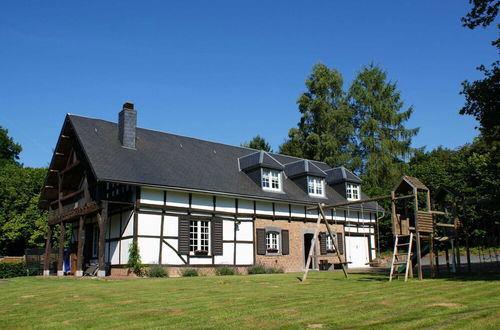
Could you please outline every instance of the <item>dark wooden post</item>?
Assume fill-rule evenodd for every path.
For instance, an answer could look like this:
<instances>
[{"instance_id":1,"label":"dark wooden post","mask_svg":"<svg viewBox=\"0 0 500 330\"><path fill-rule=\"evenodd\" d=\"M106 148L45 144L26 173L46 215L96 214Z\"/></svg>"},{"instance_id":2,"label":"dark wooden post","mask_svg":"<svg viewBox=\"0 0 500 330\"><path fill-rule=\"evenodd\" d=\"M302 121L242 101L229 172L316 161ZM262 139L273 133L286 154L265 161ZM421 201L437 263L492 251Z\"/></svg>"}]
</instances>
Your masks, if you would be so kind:
<instances>
[{"instance_id":1,"label":"dark wooden post","mask_svg":"<svg viewBox=\"0 0 500 330\"><path fill-rule=\"evenodd\" d=\"M43 273L44 276L49 276L50 274L50 260L51 252L52 246L51 248L52 233L52 229L51 225L48 225L47 232L46 244L45 249L44 268Z\"/></svg>"},{"instance_id":2,"label":"dark wooden post","mask_svg":"<svg viewBox=\"0 0 500 330\"><path fill-rule=\"evenodd\" d=\"M432 232L429 236L429 255L431 271L431 277L434 278L436 274L435 266L434 261L434 235Z\"/></svg>"},{"instance_id":3,"label":"dark wooden post","mask_svg":"<svg viewBox=\"0 0 500 330\"><path fill-rule=\"evenodd\" d=\"M83 276L83 254L85 239L85 230L84 223L85 225L85 220L84 216L80 216L79 221L78 238L77 257L76 276Z\"/></svg>"},{"instance_id":4,"label":"dark wooden post","mask_svg":"<svg viewBox=\"0 0 500 330\"><path fill-rule=\"evenodd\" d=\"M58 259L57 276L63 276L64 274L64 251L65 231L65 226L64 222L61 221L60 226L59 246L58 253Z\"/></svg>"},{"instance_id":5,"label":"dark wooden post","mask_svg":"<svg viewBox=\"0 0 500 330\"><path fill-rule=\"evenodd\" d=\"M445 250L445 257L446 261L447 271L450 272L450 268L449 257L448 247L446 243Z\"/></svg>"},{"instance_id":6,"label":"dark wooden post","mask_svg":"<svg viewBox=\"0 0 500 330\"><path fill-rule=\"evenodd\" d=\"M105 264L105 259L104 261L105 253L105 247L106 229L106 225L108 222L108 202L103 200L102 205L102 210L97 215L98 222L99 228L99 239L98 258L99 266L98 277L106 277Z\"/></svg>"}]
</instances>

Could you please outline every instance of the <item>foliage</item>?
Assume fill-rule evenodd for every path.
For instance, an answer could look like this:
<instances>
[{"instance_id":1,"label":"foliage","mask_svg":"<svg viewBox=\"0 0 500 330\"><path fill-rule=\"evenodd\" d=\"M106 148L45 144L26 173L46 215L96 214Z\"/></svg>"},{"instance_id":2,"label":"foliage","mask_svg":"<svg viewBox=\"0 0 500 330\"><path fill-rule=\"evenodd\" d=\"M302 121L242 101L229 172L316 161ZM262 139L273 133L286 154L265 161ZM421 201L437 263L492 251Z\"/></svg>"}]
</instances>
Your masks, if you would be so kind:
<instances>
[{"instance_id":1,"label":"foliage","mask_svg":"<svg viewBox=\"0 0 500 330\"><path fill-rule=\"evenodd\" d=\"M405 160L409 158L415 150L411 146L412 137L418 133L418 128L410 129L405 128L404 124L410 117L413 111L412 106L403 111L404 104L396 84L387 80L387 74L379 67L371 64L362 68L355 78L349 90L349 102L354 111L356 147L356 157L359 157L359 167L355 170L364 179L364 191L368 193L371 187L384 188L387 193L405 171Z\"/></svg>"},{"instance_id":2,"label":"foliage","mask_svg":"<svg viewBox=\"0 0 500 330\"><path fill-rule=\"evenodd\" d=\"M463 26L473 29L479 26L485 27L491 24L494 20L498 13L500 1L496 0L468 0L474 6L468 14L460 20L463 22Z\"/></svg>"},{"instance_id":3,"label":"foliage","mask_svg":"<svg viewBox=\"0 0 500 330\"><path fill-rule=\"evenodd\" d=\"M307 91L302 94L297 101L299 110L302 115L297 128L292 128L289 132L287 141L280 146L280 153L303 158L323 161L333 166L347 165L350 161L353 148L352 139L353 127L352 123L353 113L347 103L343 89L343 79L341 73L334 69L329 69L326 65L319 63L313 66L312 72L306 80Z\"/></svg>"},{"instance_id":4,"label":"foliage","mask_svg":"<svg viewBox=\"0 0 500 330\"><path fill-rule=\"evenodd\" d=\"M181 273L182 277L195 277L199 276L198 271L196 269L190 268L185 268L187 269L183 269Z\"/></svg>"},{"instance_id":5,"label":"foliage","mask_svg":"<svg viewBox=\"0 0 500 330\"><path fill-rule=\"evenodd\" d=\"M251 141L242 143L240 146L254 149L261 150L268 152L272 152L272 149L270 145L264 138L259 135L256 135Z\"/></svg>"},{"instance_id":6,"label":"foliage","mask_svg":"<svg viewBox=\"0 0 500 330\"><path fill-rule=\"evenodd\" d=\"M9 278L22 276L26 276L27 274L27 268L25 263L23 262L0 262L0 278Z\"/></svg>"},{"instance_id":7,"label":"foliage","mask_svg":"<svg viewBox=\"0 0 500 330\"><path fill-rule=\"evenodd\" d=\"M216 270L216 275L218 276L222 276L235 275L236 273L235 269L230 267L224 266L220 267L219 266Z\"/></svg>"},{"instance_id":8,"label":"foliage","mask_svg":"<svg viewBox=\"0 0 500 330\"><path fill-rule=\"evenodd\" d=\"M23 255L25 248L32 247L43 246L46 233L46 212L39 209L38 206L39 197L46 173L46 169L42 168L26 168L9 161L0 166L0 254L15 255Z\"/></svg>"},{"instance_id":9,"label":"foliage","mask_svg":"<svg viewBox=\"0 0 500 330\"><path fill-rule=\"evenodd\" d=\"M19 159L19 155L22 150L22 148L18 143L14 142L13 138L8 136L8 130L0 126L0 164L5 161L11 161L15 162Z\"/></svg>"},{"instance_id":10,"label":"foliage","mask_svg":"<svg viewBox=\"0 0 500 330\"><path fill-rule=\"evenodd\" d=\"M168 277L168 272L165 268L160 265L154 265L150 267L149 267L147 271L147 276L150 277L154 277L159 278Z\"/></svg>"},{"instance_id":11,"label":"foliage","mask_svg":"<svg viewBox=\"0 0 500 330\"><path fill-rule=\"evenodd\" d=\"M266 273L271 274L280 274L284 273L284 272L283 268L275 267L271 267L266 269Z\"/></svg>"},{"instance_id":12,"label":"foliage","mask_svg":"<svg viewBox=\"0 0 500 330\"><path fill-rule=\"evenodd\" d=\"M137 241L133 240L129 247L128 253L129 253L128 261L128 265L127 265L132 271L132 272L138 276L142 276L143 274L143 270L144 268L141 262L140 252L139 249Z\"/></svg>"},{"instance_id":13,"label":"foliage","mask_svg":"<svg viewBox=\"0 0 500 330\"><path fill-rule=\"evenodd\" d=\"M247 270L247 272L249 275L260 274L264 274L266 273L266 269L263 265L259 264L255 264L257 265L250 266Z\"/></svg>"}]
</instances>

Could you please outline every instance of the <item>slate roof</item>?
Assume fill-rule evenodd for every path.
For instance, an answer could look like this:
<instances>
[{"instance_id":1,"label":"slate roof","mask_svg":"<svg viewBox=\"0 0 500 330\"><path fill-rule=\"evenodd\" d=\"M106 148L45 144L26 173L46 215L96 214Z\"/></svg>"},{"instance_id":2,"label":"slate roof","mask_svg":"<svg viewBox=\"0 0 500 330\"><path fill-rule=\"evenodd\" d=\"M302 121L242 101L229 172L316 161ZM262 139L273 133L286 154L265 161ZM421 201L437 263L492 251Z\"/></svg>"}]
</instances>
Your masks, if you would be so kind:
<instances>
[{"instance_id":1,"label":"slate roof","mask_svg":"<svg viewBox=\"0 0 500 330\"><path fill-rule=\"evenodd\" d=\"M349 182L357 184L361 184L362 180L344 167L337 167L325 171L327 174L327 180L326 178L327 183L331 184L335 184L343 182Z\"/></svg>"},{"instance_id":2,"label":"slate roof","mask_svg":"<svg viewBox=\"0 0 500 330\"><path fill-rule=\"evenodd\" d=\"M248 148L232 146L148 129L136 128L137 143L135 150L122 147L119 140L117 123L68 114L68 118L87 157L97 179L103 181L170 188L193 191L218 193L250 198L267 199L276 201L304 203L332 203L346 201L331 186L325 185L326 198L311 197L293 181L287 178L283 179L283 193L265 191L244 172L239 169L241 158L254 154L249 159L255 163L258 154L257 162L287 165L297 162L299 158L279 154L265 153ZM326 163L315 161L307 161L310 169L321 172L331 169ZM375 208L376 203L365 203L364 209Z\"/></svg>"},{"instance_id":3,"label":"slate roof","mask_svg":"<svg viewBox=\"0 0 500 330\"><path fill-rule=\"evenodd\" d=\"M303 159L286 164L285 167L285 171L286 175L290 178L294 178L300 176L307 175L325 178L328 175L310 160L301 160Z\"/></svg>"}]
</instances>

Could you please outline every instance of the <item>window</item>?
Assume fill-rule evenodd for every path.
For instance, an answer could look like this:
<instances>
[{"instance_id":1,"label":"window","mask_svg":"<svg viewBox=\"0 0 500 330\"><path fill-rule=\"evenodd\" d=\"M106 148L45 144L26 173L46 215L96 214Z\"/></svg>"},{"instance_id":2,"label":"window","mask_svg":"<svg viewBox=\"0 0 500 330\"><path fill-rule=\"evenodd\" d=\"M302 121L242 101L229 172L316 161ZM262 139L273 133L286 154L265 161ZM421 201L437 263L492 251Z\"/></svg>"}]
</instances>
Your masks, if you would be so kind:
<instances>
[{"instance_id":1,"label":"window","mask_svg":"<svg viewBox=\"0 0 500 330\"><path fill-rule=\"evenodd\" d=\"M192 255L207 255L211 252L209 251L210 241L210 222L205 220L191 220L190 223L190 243L189 241L190 253Z\"/></svg>"},{"instance_id":2,"label":"window","mask_svg":"<svg viewBox=\"0 0 500 330\"><path fill-rule=\"evenodd\" d=\"M327 235L326 240L326 252L329 253L334 253L335 251L335 250L334 246L333 241L330 235Z\"/></svg>"},{"instance_id":3,"label":"window","mask_svg":"<svg viewBox=\"0 0 500 330\"><path fill-rule=\"evenodd\" d=\"M309 195L316 196L324 196L324 179L316 177L308 177L308 191Z\"/></svg>"},{"instance_id":4,"label":"window","mask_svg":"<svg viewBox=\"0 0 500 330\"><path fill-rule=\"evenodd\" d=\"M270 232L266 232L266 249L267 253L278 253L279 251L280 246L279 241L280 235L278 232L272 231L268 231Z\"/></svg>"},{"instance_id":5,"label":"window","mask_svg":"<svg viewBox=\"0 0 500 330\"><path fill-rule=\"evenodd\" d=\"M266 190L280 191L281 189L281 174L279 171L266 169L262 169L262 188Z\"/></svg>"},{"instance_id":6,"label":"window","mask_svg":"<svg viewBox=\"0 0 500 330\"><path fill-rule=\"evenodd\" d=\"M347 199L350 200L359 200L360 198L360 189L359 185L348 183L346 185L346 191Z\"/></svg>"}]
</instances>

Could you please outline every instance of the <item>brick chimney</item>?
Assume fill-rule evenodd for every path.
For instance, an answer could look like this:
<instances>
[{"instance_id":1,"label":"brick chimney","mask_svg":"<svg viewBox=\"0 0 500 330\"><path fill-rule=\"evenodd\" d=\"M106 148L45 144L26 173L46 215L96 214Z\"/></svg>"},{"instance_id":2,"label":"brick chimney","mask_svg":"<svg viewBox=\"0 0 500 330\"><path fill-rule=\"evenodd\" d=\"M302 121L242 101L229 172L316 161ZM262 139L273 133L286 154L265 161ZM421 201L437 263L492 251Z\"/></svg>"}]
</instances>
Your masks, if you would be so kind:
<instances>
[{"instance_id":1,"label":"brick chimney","mask_svg":"<svg viewBox=\"0 0 500 330\"><path fill-rule=\"evenodd\" d=\"M134 104L131 102L125 102L122 111L119 112L119 119L118 123L119 129L119 138L123 148L136 149L136 131L137 117L137 113L134 109Z\"/></svg>"}]
</instances>

